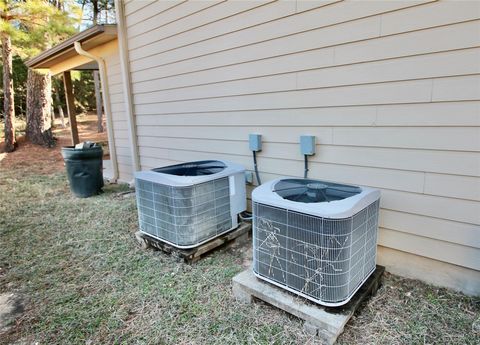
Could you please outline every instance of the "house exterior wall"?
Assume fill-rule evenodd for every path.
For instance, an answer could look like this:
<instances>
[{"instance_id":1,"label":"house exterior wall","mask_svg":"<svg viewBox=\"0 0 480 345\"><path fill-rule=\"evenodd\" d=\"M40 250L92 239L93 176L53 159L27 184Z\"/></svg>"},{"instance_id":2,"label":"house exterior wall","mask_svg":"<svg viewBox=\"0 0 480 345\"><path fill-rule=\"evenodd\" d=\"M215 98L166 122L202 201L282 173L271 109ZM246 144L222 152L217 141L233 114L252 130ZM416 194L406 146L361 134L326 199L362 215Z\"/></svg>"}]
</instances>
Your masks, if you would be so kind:
<instances>
[{"instance_id":1,"label":"house exterior wall","mask_svg":"<svg viewBox=\"0 0 480 345\"><path fill-rule=\"evenodd\" d=\"M281 176L303 176L303 164L298 145L300 134L317 136L317 154L311 158L310 177L375 187L382 191L379 239L379 262L394 272L480 295L480 3L440 1L293 1L154 1L129 1L124 4L130 73L141 167L145 169L186 161L213 158L232 160L254 169L248 145L248 133L262 133L264 142L263 150L258 156L260 173L265 181ZM426 274L427 268L442 270L442 274ZM119 123L115 129L121 138L124 128Z\"/></svg>"},{"instance_id":2,"label":"house exterior wall","mask_svg":"<svg viewBox=\"0 0 480 345\"><path fill-rule=\"evenodd\" d=\"M124 99L123 85L118 47L118 39L114 41L115 49L104 53L101 56L105 59L109 86L110 99L114 133L114 140L116 149L119 175L119 181L129 183L133 178L133 171L131 153L130 147L131 143L129 135L126 111L124 103Z\"/></svg>"}]
</instances>

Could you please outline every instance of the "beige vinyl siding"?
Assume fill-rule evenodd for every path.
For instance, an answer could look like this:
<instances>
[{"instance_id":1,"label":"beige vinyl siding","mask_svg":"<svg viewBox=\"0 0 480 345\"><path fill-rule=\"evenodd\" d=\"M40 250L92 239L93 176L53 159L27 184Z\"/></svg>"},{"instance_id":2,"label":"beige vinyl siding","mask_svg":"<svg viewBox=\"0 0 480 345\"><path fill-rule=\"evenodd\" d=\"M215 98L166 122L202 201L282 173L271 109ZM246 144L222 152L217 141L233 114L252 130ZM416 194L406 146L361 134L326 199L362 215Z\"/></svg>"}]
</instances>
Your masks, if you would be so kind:
<instances>
[{"instance_id":1,"label":"beige vinyl siding","mask_svg":"<svg viewBox=\"0 0 480 345\"><path fill-rule=\"evenodd\" d=\"M126 0L124 1L125 5L125 14L131 16L133 16L134 12L137 12L142 9L154 3L156 1L150 0Z\"/></svg>"},{"instance_id":2,"label":"beige vinyl siding","mask_svg":"<svg viewBox=\"0 0 480 345\"><path fill-rule=\"evenodd\" d=\"M127 119L124 104L124 99L120 61L117 49L114 52L109 55L104 57L107 65L107 74L110 97L110 103L112 115L114 134L114 140L117 156L119 176L119 180L125 182L130 182L133 176L132 171L132 163L130 145L130 141L128 135Z\"/></svg>"},{"instance_id":3,"label":"beige vinyl siding","mask_svg":"<svg viewBox=\"0 0 480 345\"><path fill-rule=\"evenodd\" d=\"M253 165L248 145L248 133L262 133L264 145L259 155L259 168L264 180L285 176L303 176L303 162L298 143L300 134L311 134L317 136L317 154L310 158L310 177L376 187L382 190L379 246L463 267L478 275L480 266L480 3L475 1L452 2L448 1L312 1L174 2L167 4L159 1L134 9L132 3L126 3L127 34L136 126L142 169L191 160L215 158L232 160L252 169ZM116 132L126 130L118 125Z\"/></svg>"}]
</instances>

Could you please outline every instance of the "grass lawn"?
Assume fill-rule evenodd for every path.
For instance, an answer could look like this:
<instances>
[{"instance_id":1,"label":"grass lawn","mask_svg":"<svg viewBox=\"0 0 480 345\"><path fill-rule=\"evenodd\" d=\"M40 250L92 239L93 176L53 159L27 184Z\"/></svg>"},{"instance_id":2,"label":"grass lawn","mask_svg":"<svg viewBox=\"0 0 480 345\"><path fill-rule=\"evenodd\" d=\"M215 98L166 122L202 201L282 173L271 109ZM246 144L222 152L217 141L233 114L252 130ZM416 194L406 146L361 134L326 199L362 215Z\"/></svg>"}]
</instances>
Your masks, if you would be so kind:
<instances>
[{"instance_id":1,"label":"grass lawn","mask_svg":"<svg viewBox=\"0 0 480 345\"><path fill-rule=\"evenodd\" d=\"M252 305L239 305L232 296L230 281L233 276L244 268L248 258L247 246L220 250L192 266L178 262L172 257L153 250L144 251L137 246L133 235L137 228L135 200L121 193L126 189L122 186L107 186L101 196L85 199L75 199L70 195L65 174L37 175L23 171L4 170L0 169L0 292L15 292L25 299L26 311L7 333L0 335L0 343L37 344L313 344L318 342L302 332L302 322L274 308L259 302ZM479 344L480 305L476 300L448 290L435 288L416 281L403 279L387 274L379 292L351 322L339 340L340 344L414 344L427 343L456 344Z\"/></svg>"}]
</instances>

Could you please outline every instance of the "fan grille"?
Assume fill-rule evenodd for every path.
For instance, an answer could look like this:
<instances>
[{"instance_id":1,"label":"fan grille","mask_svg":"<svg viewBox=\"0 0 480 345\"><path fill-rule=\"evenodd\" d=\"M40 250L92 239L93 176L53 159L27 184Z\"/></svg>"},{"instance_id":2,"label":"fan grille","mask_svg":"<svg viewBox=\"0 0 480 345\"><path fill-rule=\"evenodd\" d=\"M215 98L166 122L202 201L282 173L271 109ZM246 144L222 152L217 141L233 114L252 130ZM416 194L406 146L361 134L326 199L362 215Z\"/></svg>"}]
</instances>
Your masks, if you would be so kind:
<instances>
[{"instance_id":1,"label":"fan grille","mask_svg":"<svg viewBox=\"0 0 480 345\"><path fill-rule=\"evenodd\" d=\"M278 195L287 200L305 203L314 203L335 201L342 200L362 192L360 187L347 185L323 181L306 179L284 179L275 184L274 190Z\"/></svg>"},{"instance_id":2,"label":"fan grille","mask_svg":"<svg viewBox=\"0 0 480 345\"><path fill-rule=\"evenodd\" d=\"M203 161L198 161L185 163L158 168L152 170L156 172L170 175L183 176L202 176L215 174L220 172L226 168L226 166L224 162L213 160L205 160Z\"/></svg>"},{"instance_id":3,"label":"fan grille","mask_svg":"<svg viewBox=\"0 0 480 345\"><path fill-rule=\"evenodd\" d=\"M375 270L379 202L378 200L351 217L344 219L332 219L322 218L254 202L253 208L254 218L253 238L254 252L254 271L265 279L286 287L320 304L337 303L348 300L362 283Z\"/></svg>"},{"instance_id":4,"label":"fan grille","mask_svg":"<svg viewBox=\"0 0 480 345\"><path fill-rule=\"evenodd\" d=\"M178 246L193 246L218 235L232 228L232 220L230 206L230 198L228 177L226 177L187 187L177 187L136 179L137 201L140 227L142 231L155 237Z\"/></svg>"}]
</instances>

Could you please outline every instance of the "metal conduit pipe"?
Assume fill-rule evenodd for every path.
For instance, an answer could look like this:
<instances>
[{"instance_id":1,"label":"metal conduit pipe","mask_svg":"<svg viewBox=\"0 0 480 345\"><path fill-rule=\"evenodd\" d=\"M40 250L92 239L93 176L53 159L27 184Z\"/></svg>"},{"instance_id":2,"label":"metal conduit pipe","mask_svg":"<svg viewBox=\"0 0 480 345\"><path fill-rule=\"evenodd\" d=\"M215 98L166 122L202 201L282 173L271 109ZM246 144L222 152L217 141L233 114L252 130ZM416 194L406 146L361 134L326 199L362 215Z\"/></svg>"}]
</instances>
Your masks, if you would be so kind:
<instances>
[{"instance_id":1,"label":"metal conduit pipe","mask_svg":"<svg viewBox=\"0 0 480 345\"><path fill-rule=\"evenodd\" d=\"M102 91L103 104L105 112L107 126L108 142L110 157L111 162L113 171L113 176L110 182L116 182L119 176L118 171L118 167L116 150L114 140L113 122L112 118L110 102L110 96L108 86L108 77L107 77L105 60L101 56L96 56L84 50L83 49L81 43L77 41L74 44L75 49L78 54L89 58L97 62L99 69L101 81Z\"/></svg>"}]
</instances>

